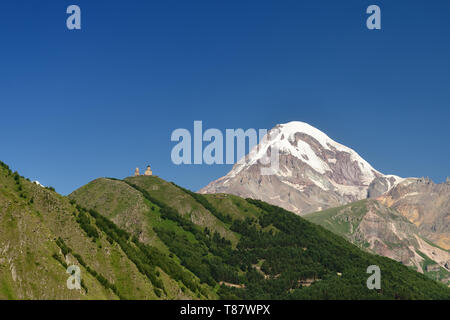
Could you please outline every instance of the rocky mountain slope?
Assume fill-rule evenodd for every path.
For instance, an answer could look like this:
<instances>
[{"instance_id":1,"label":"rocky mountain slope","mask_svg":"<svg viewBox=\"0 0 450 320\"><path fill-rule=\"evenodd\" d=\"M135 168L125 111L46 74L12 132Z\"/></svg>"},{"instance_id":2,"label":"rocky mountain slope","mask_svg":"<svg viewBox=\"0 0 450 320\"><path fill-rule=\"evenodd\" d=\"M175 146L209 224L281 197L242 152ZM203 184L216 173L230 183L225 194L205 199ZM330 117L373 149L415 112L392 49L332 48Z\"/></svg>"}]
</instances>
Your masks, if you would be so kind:
<instances>
[{"instance_id":1,"label":"rocky mountain slope","mask_svg":"<svg viewBox=\"0 0 450 320\"><path fill-rule=\"evenodd\" d=\"M246 157L238 162L227 175L211 183L198 192L203 193L227 193L262 200L281 207L301 215L341 205L366 198L371 184L376 178L380 183L371 188L372 194L381 190L385 192L397 184L402 179L396 176L382 174L376 170L353 150L334 141L321 131L303 122L291 122L275 126ZM270 175L261 175L261 169L267 167L262 160L271 154L272 150L279 150L279 167Z\"/></svg>"},{"instance_id":2,"label":"rocky mountain slope","mask_svg":"<svg viewBox=\"0 0 450 320\"><path fill-rule=\"evenodd\" d=\"M446 183L436 184L429 179L423 178L410 178L403 181L394 188L377 198L382 203L398 211L418 227L422 235L446 250L450 250L450 181L447 179Z\"/></svg>"},{"instance_id":3,"label":"rocky mountain slope","mask_svg":"<svg viewBox=\"0 0 450 320\"><path fill-rule=\"evenodd\" d=\"M275 126L262 141L237 163L227 175L211 183L198 192L205 194L220 192L258 199L274 204L301 215L313 213L307 216L309 220L319 224L345 237L354 243L375 253L389 257L426 273L428 267L437 269L438 276L433 278L444 279L448 277L448 249L450 249L450 183L436 184L427 179L409 178L405 179L392 175L385 175L376 170L353 150L334 141L321 131L303 122L291 122ZM262 160L279 150L279 168L270 175L262 175L262 169L267 167ZM367 198L380 200L379 204L373 201L355 202Z\"/></svg>"},{"instance_id":4,"label":"rocky mountain slope","mask_svg":"<svg viewBox=\"0 0 450 320\"><path fill-rule=\"evenodd\" d=\"M450 285L450 252L434 245L420 235L419 228L395 210L387 207L378 201L374 200L363 200L340 207L334 208L304 216L307 220L319 224L336 233L343 236L360 247L374 253L391 258L426 274L431 278L438 280Z\"/></svg>"}]
</instances>

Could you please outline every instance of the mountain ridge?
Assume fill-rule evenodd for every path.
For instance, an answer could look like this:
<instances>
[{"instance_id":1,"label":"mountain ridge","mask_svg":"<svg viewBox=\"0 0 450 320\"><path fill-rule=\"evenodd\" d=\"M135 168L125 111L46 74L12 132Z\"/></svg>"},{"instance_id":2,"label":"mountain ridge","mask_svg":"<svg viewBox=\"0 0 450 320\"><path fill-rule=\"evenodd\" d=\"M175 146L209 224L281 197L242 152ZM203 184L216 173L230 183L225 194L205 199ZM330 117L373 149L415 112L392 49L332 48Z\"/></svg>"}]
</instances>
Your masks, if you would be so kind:
<instances>
[{"instance_id":1,"label":"mountain ridge","mask_svg":"<svg viewBox=\"0 0 450 320\"><path fill-rule=\"evenodd\" d=\"M277 205L301 215L367 198L370 189L373 195L375 189L386 192L404 179L394 175L385 175L376 170L355 151L333 140L321 131L304 122L294 121L288 123L276 125L244 158L239 160L228 174L212 182L205 187L199 190L199 193L228 193L262 200ZM266 168L259 161L265 157L270 157L272 150L279 150L279 166L272 175L261 175L261 169ZM370 186L375 179L380 180L376 186Z\"/></svg>"},{"instance_id":2,"label":"mountain ridge","mask_svg":"<svg viewBox=\"0 0 450 320\"><path fill-rule=\"evenodd\" d=\"M410 178L404 180L395 187L379 196L376 199L387 206L393 208L407 218L419 228L422 235L446 250L450 250L450 183L448 179L443 183L435 184L431 179L425 178Z\"/></svg>"},{"instance_id":3,"label":"mountain ridge","mask_svg":"<svg viewBox=\"0 0 450 320\"><path fill-rule=\"evenodd\" d=\"M450 268L448 264L450 260L450 252L433 244L421 235L419 228L409 220L404 215L374 199L365 199L347 205L309 214L303 217L307 220L321 225L331 231L344 237L361 248L366 250L398 261L405 265L413 267L419 272L427 274L431 278L450 285Z\"/></svg>"},{"instance_id":4,"label":"mountain ridge","mask_svg":"<svg viewBox=\"0 0 450 320\"><path fill-rule=\"evenodd\" d=\"M450 182L435 184L429 179L403 178L393 175L386 175L376 170L353 150L333 140L321 131L303 122L294 121L284 124L276 125L259 144L234 166L230 172L199 191L203 194L221 192L263 200L274 205L278 205L305 217L344 237L364 249L394 259L428 274L428 265L434 263L435 269L442 268L436 277L445 281L448 277L450 258L448 251L450 247ZM258 161L279 149L280 167L270 176L262 175L263 166ZM357 209L359 201L364 201L364 210ZM343 230L341 225L350 222L349 229ZM441 247L433 250L429 243L436 247Z\"/></svg>"}]
</instances>

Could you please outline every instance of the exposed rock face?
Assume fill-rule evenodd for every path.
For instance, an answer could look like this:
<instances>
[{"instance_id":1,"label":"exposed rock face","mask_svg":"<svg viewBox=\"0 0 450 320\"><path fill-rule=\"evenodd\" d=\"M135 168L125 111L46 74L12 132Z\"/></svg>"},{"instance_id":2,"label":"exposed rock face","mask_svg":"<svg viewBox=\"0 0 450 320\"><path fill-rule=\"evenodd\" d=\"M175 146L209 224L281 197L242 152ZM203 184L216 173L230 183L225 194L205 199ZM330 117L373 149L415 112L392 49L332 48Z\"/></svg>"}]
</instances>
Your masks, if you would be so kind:
<instances>
[{"instance_id":1,"label":"exposed rock face","mask_svg":"<svg viewBox=\"0 0 450 320\"><path fill-rule=\"evenodd\" d=\"M436 184L429 179L425 178L410 178L404 180L387 193L379 197L378 200L387 205L395 209L402 214L417 226L420 230L421 234L446 250L450 250L450 184L446 183Z\"/></svg>"},{"instance_id":2,"label":"exposed rock face","mask_svg":"<svg viewBox=\"0 0 450 320\"><path fill-rule=\"evenodd\" d=\"M381 179L371 188L370 195L376 195L386 191L402 179L395 176L386 176L376 170L353 150L334 141L321 131L303 122L291 122L286 124L276 125L245 158L240 160L227 175L211 183L200 191L200 193L228 193L262 200L294 212L298 214L304 214L329 208L366 198L368 194L369 186L374 179ZM279 168L271 175L261 175L261 169L269 166L261 164L261 160L271 155L272 150L279 150Z\"/></svg>"},{"instance_id":3,"label":"exposed rock face","mask_svg":"<svg viewBox=\"0 0 450 320\"><path fill-rule=\"evenodd\" d=\"M352 235L349 240L355 243L363 241L371 251L417 267L420 271L423 258L417 251L444 267L448 259L448 253L429 244L426 239L446 250L450 250L450 183L448 179L445 183L437 185L430 180L413 178L403 179L393 175L385 175L374 169L354 151L332 140L322 132L302 122L291 122L286 124L276 125L260 143L225 176L211 183L199 192L204 193L229 193L244 197L259 199L284 208L301 215L336 207L367 198L377 199L385 205L377 209L374 203L357 225L349 224L352 229L347 232ZM271 175L262 175L260 170L266 166L259 161L277 149L279 150L279 168ZM339 224L340 219L352 219L342 214L328 224ZM395 209L390 211L385 206ZM406 218L402 220L399 216Z\"/></svg>"},{"instance_id":4,"label":"exposed rock face","mask_svg":"<svg viewBox=\"0 0 450 320\"><path fill-rule=\"evenodd\" d=\"M400 181L397 176L382 176L374 179L370 184L368 188L367 197L370 198L377 198L391 189Z\"/></svg>"},{"instance_id":5,"label":"exposed rock face","mask_svg":"<svg viewBox=\"0 0 450 320\"><path fill-rule=\"evenodd\" d=\"M391 258L409 266L414 266L419 272L439 270L440 267L446 267L447 262L450 257L450 253L431 245L420 236L419 228L395 210L384 205L378 201L371 199L367 199L336 208L329 209L322 212L313 213L305 216L307 220L319 224L328 229L346 238L353 243L374 253ZM430 270L424 270L424 256L436 263L435 267Z\"/></svg>"}]
</instances>

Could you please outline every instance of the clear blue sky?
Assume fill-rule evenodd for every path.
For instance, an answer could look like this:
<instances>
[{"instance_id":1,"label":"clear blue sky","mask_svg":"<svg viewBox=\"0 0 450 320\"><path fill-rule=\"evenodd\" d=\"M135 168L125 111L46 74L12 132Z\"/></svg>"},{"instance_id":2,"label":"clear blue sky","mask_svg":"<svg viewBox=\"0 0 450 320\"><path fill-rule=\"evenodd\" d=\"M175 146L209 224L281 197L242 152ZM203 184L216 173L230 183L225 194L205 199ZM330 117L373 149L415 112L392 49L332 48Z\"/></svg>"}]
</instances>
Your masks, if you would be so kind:
<instances>
[{"instance_id":1,"label":"clear blue sky","mask_svg":"<svg viewBox=\"0 0 450 320\"><path fill-rule=\"evenodd\" d=\"M0 159L25 176L55 187L59 192L66 194L98 177L104 176L122 178L132 174L136 166L151 164L155 174L188 188L196 190L230 171L231 165L174 166L169 154L174 144L170 140L170 133L177 128L192 128L194 120L202 120L205 128L272 128L275 124L296 120L308 122L338 141L354 149L381 172L406 176L428 176L440 183L450 174L450 0L419 1L309 0L227 0L103 1L95 0L21 1L5 0L0 3ZM380 5L382 12L382 31L370 31L365 27L366 9L371 4ZM80 5L82 12L82 31L69 31L66 27L66 7L71 4Z\"/></svg>"}]
</instances>

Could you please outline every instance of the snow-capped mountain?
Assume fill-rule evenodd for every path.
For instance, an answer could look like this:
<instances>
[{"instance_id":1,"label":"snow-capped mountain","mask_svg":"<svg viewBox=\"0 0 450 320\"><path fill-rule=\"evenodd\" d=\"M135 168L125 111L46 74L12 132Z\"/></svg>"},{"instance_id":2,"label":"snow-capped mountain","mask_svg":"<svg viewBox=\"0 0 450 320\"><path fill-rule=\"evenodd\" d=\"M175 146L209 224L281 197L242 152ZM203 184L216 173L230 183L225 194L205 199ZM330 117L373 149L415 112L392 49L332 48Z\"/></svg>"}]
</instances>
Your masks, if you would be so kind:
<instances>
[{"instance_id":1,"label":"snow-capped mountain","mask_svg":"<svg viewBox=\"0 0 450 320\"><path fill-rule=\"evenodd\" d=\"M276 126L253 148L247 156L236 163L227 175L211 183L198 192L203 193L228 193L263 200L299 214L304 214L344 204L369 197L376 197L386 192L399 183L402 179L393 175L385 175L376 170L355 151L333 140L321 131L306 123L295 121ZM270 175L261 175L261 169L269 166L263 164L265 159L269 158L272 152L279 152L279 164Z\"/></svg>"}]
</instances>

